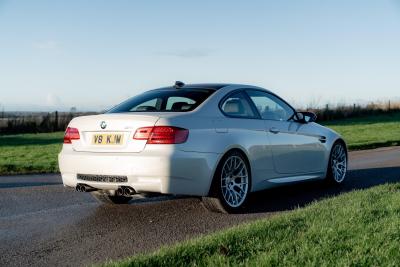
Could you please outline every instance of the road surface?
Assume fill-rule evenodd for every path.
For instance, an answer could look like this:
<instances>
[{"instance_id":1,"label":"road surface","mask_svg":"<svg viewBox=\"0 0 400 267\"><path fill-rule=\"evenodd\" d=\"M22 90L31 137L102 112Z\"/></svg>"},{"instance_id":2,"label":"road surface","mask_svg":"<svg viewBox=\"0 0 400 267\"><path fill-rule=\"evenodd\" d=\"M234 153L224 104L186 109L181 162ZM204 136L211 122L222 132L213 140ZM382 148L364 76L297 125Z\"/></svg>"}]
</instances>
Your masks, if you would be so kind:
<instances>
[{"instance_id":1,"label":"road surface","mask_svg":"<svg viewBox=\"0 0 400 267\"><path fill-rule=\"evenodd\" d=\"M99 204L87 193L79 193L63 187L59 175L38 175L0 176L0 266L42 266L46 265L79 266L103 262L110 259L119 259L139 253L153 251L161 246L165 246L245 222L264 217L306 205L312 201L333 196L350 190L368 188L380 184L400 181L400 146L366 151L351 152L350 157L350 170L346 182L342 187L328 187L319 182L311 182L262 191L251 196L248 208L244 214L230 215L206 212L197 198L164 198L147 201L134 201L128 205L116 206L104 206Z\"/></svg>"}]
</instances>

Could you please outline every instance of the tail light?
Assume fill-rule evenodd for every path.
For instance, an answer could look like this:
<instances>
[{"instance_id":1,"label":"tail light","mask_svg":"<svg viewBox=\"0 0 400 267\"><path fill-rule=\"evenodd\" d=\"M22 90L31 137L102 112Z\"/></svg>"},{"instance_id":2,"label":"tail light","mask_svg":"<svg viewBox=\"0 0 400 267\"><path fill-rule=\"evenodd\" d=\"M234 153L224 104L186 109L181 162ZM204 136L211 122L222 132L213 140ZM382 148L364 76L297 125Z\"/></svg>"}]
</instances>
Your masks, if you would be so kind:
<instances>
[{"instance_id":1,"label":"tail light","mask_svg":"<svg viewBox=\"0 0 400 267\"><path fill-rule=\"evenodd\" d=\"M71 144L72 142L72 140L78 140L80 139L79 130L76 128L68 127L66 130L64 137L64 144Z\"/></svg>"},{"instance_id":2,"label":"tail light","mask_svg":"<svg viewBox=\"0 0 400 267\"><path fill-rule=\"evenodd\" d=\"M140 140L147 140L147 144L178 144L186 142L187 138L188 138L189 130L177 127L169 126L155 126L153 127L146 127L138 128L135 133L133 139Z\"/></svg>"}]
</instances>

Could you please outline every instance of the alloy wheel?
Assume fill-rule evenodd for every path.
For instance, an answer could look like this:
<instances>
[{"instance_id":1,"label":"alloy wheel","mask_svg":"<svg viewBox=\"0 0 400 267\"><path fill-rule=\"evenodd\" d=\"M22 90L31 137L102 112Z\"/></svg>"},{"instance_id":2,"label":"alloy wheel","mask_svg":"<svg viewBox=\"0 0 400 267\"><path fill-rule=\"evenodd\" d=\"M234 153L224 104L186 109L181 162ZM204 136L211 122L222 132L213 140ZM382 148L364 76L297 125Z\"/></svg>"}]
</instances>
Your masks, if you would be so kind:
<instances>
[{"instance_id":1,"label":"alloy wheel","mask_svg":"<svg viewBox=\"0 0 400 267\"><path fill-rule=\"evenodd\" d=\"M240 206L245 200L248 193L249 177L247 168L246 164L242 158L235 155L233 155L227 158L222 168L221 177L221 185L222 195L227 205L234 208Z\"/></svg>"},{"instance_id":2,"label":"alloy wheel","mask_svg":"<svg viewBox=\"0 0 400 267\"><path fill-rule=\"evenodd\" d=\"M345 149L342 144L336 144L333 149L332 151L331 160L331 164L332 174L334 179L337 183L341 183L344 179L346 174L347 168L347 154Z\"/></svg>"}]
</instances>

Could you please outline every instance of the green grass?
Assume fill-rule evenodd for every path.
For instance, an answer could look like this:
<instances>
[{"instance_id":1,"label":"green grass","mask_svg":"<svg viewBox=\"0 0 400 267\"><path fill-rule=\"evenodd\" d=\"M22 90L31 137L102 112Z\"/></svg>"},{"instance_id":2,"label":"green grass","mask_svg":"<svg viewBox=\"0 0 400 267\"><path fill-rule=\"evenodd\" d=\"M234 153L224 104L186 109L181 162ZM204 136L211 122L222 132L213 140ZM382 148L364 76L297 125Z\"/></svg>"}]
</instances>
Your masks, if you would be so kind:
<instances>
[{"instance_id":1,"label":"green grass","mask_svg":"<svg viewBox=\"0 0 400 267\"><path fill-rule=\"evenodd\" d=\"M58 172L57 155L61 149L63 134L61 131L56 133L29 134L11 135L6 135L0 136L0 174L34 173L51 172ZM400 113L394 113L396 114L363 118L335 121L323 124L342 134L350 149L354 150L381 147L386 146L400 145Z\"/></svg>"},{"instance_id":2,"label":"green grass","mask_svg":"<svg viewBox=\"0 0 400 267\"><path fill-rule=\"evenodd\" d=\"M57 154L60 152L63 140L63 132L57 132L55 133L25 134L0 136L0 174L34 173L54 172L58 172Z\"/></svg>"},{"instance_id":3,"label":"green grass","mask_svg":"<svg viewBox=\"0 0 400 267\"><path fill-rule=\"evenodd\" d=\"M336 131L342 135L346 141L350 150L355 150L368 149L380 147L400 145L400 113L394 113L390 115L383 115L371 117L348 119L324 123L324 125Z\"/></svg>"},{"instance_id":4,"label":"green grass","mask_svg":"<svg viewBox=\"0 0 400 267\"><path fill-rule=\"evenodd\" d=\"M141 255L117 262L108 262L106 266L238 266L376 266L397 266L400 261L400 184L386 184L365 190L354 191L340 195L336 197L315 202L304 208L242 225L208 236L182 243L173 247L166 247L152 254Z\"/></svg>"}]
</instances>

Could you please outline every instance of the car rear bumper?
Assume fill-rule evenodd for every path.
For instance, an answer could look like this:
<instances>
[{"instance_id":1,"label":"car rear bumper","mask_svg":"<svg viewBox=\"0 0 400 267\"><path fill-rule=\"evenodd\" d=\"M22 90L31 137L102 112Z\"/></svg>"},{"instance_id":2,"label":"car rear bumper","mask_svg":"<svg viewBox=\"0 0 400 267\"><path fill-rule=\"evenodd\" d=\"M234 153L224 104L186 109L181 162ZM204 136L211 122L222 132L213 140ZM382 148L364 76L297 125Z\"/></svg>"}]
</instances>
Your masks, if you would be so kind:
<instances>
[{"instance_id":1,"label":"car rear bumper","mask_svg":"<svg viewBox=\"0 0 400 267\"><path fill-rule=\"evenodd\" d=\"M79 183L86 184L95 188L105 190L115 190L120 186L130 186L138 192L156 192L166 194L175 194L204 196L208 194L214 171L220 155L215 153L186 152L174 149L173 146L161 149L161 145L147 146L150 147L139 153L103 153L81 152L73 151L70 146L64 145L63 149L59 155L59 165L64 185L70 187L75 187ZM78 174L85 175L103 175L112 177L117 176L127 177L127 182L113 181L95 181L82 180L77 178Z\"/></svg>"}]
</instances>

